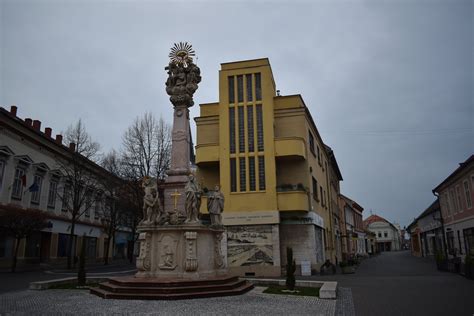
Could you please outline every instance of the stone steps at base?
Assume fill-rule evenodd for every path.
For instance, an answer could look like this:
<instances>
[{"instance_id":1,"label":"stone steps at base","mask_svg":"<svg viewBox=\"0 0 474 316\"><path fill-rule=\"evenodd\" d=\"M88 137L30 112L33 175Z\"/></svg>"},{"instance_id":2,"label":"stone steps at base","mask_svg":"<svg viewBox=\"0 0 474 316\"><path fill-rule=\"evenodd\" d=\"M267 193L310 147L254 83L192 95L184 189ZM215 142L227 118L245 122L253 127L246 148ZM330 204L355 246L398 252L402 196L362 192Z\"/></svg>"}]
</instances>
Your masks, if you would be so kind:
<instances>
[{"instance_id":1,"label":"stone steps at base","mask_svg":"<svg viewBox=\"0 0 474 316\"><path fill-rule=\"evenodd\" d=\"M169 287L171 286L160 286L160 283L155 284L157 285L147 287L143 286L136 287L136 286L125 285L121 284L119 285L109 282L105 282L100 284L101 289L109 292L118 293L136 293L159 294L182 293L192 293L198 291L215 291L230 290L238 287L242 285L247 282L244 280L240 280L236 278L235 280L231 278L231 282L224 283L206 284L198 284L198 282L194 285L188 285Z\"/></svg>"},{"instance_id":2,"label":"stone steps at base","mask_svg":"<svg viewBox=\"0 0 474 316\"><path fill-rule=\"evenodd\" d=\"M231 289L223 290L216 290L198 291L198 288L195 292L177 293L124 293L110 292L106 290L99 288L92 288L90 291L91 294L94 294L105 299L128 299L151 300L176 300L183 299L206 298L211 297L226 296L239 295L244 293L253 289L253 285L247 282L245 282L237 287Z\"/></svg>"},{"instance_id":3,"label":"stone steps at base","mask_svg":"<svg viewBox=\"0 0 474 316\"><path fill-rule=\"evenodd\" d=\"M109 283L121 286L144 287L178 287L200 285L205 285L226 284L240 280L237 276L231 276L211 277L204 279L174 279L152 278L136 278L132 276L130 277L115 277L109 278Z\"/></svg>"}]
</instances>

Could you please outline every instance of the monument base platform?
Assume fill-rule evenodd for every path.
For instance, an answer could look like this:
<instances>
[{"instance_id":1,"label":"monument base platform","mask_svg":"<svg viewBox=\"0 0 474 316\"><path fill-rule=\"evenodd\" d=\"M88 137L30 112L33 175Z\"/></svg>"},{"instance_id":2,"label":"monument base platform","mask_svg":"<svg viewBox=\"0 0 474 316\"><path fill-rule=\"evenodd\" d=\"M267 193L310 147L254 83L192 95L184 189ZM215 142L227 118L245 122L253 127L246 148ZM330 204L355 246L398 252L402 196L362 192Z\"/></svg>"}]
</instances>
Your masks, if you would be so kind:
<instances>
[{"instance_id":1,"label":"monument base platform","mask_svg":"<svg viewBox=\"0 0 474 316\"><path fill-rule=\"evenodd\" d=\"M89 292L105 299L129 299L152 300L170 300L200 298L223 296L240 295L252 289L253 285L245 280L241 280L237 277L222 276L203 279L175 279L153 278L139 278L132 276L127 277L119 277L111 278L106 282L100 284L99 288L92 288Z\"/></svg>"}]
</instances>

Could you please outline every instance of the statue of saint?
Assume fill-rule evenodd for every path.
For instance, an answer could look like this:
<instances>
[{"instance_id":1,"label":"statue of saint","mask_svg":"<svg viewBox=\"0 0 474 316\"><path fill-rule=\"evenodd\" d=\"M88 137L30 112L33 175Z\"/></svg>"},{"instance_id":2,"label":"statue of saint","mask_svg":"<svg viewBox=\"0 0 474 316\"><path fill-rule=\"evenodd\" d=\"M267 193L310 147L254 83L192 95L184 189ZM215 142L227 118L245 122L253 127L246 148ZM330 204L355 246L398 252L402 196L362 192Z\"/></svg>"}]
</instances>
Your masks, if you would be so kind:
<instances>
[{"instance_id":1,"label":"statue of saint","mask_svg":"<svg viewBox=\"0 0 474 316\"><path fill-rule=\"evenodd\" d=\"M201 203L201 197L202 193L201 189L199 185L196 181L194 175L190 174L188 178L188 181L185 187L186 201L185 200L186 219L185 223L195 223L199 222L198 216Z\"/></svg>"},{"instance_id":2,"label":"statue of saint","mask_svg":"<svg viewBox=\"0 0 474 316\"><path fill-rule=\"evenodd\" d=\"M221 213L223 212L224 206L224 196L220 189L219 185L216 185L214 191L209 192L207 203L208 213L209 211L211 222L211 226L222 226L222 217Z\"/></svg>"},{"instance_id":3,"label":"statue of saint","mask_svg":"<svg viewBox=\"0 0 474 316\"><path fill-rule=\"evenodd\" d=\"M142 186L145 193L143 202L143 217L142 224L155 224L159 219L162 215L161 203L160 203L156 181L152 178L146 177L143 180Z\"/></svg>"}]
</instances>

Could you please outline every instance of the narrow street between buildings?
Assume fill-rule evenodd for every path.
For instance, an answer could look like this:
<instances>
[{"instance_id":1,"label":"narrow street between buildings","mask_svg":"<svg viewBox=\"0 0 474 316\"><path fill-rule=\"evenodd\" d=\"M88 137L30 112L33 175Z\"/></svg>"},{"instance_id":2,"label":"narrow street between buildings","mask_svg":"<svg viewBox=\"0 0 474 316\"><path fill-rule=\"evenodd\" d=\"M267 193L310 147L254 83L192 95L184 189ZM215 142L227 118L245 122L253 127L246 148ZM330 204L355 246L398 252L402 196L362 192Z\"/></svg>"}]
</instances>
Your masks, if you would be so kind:
<instances>
[{"instance_id":1,"label":"narrow street between buildings","mask_svg":"<svg viewBox=\"0 0 474 316\"><path fill-rule=\"evenodd\" d=\"M342 274L314 277L319 280L337 280L339 287L351 289L356 315L360 316L373 315L391 316L390 315L474 315L474 281L465 278L459 274L437 271L434 259L413 257L408 250L397 252L385 252L375 257L364 260L358 268L355 274Z\"/></svg>"}]
</instances>

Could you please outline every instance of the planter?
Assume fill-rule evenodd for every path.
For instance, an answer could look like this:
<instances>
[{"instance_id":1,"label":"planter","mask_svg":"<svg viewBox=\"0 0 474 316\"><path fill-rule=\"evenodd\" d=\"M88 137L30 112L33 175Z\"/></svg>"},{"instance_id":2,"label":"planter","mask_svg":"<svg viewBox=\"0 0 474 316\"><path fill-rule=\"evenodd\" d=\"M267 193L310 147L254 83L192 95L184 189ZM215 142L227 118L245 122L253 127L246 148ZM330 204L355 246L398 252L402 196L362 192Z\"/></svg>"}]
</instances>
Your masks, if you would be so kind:
<instances>
[{"instance_id":1,"label":"planter","mask_svg":"<svg viewBox=\"0 0 474 316\"><path fill-rule=\"evenodd\" d=\"M353 266L345 266L340 268L342 269L341 270L343 274L351 274L355 273L355 267Z\"/></svg>"},{"instance_id":2,"label":"planter","mask_svg":"<svg viewBox=\"0 0 474 316\"><path fill-rule=\"evenodd\" d=\"M470 279L474 279L474 265L470 264L472 265L466 265L464 266L465 272L465 274L464 274L466 278Z\"/></svg>"}]
</instances>

